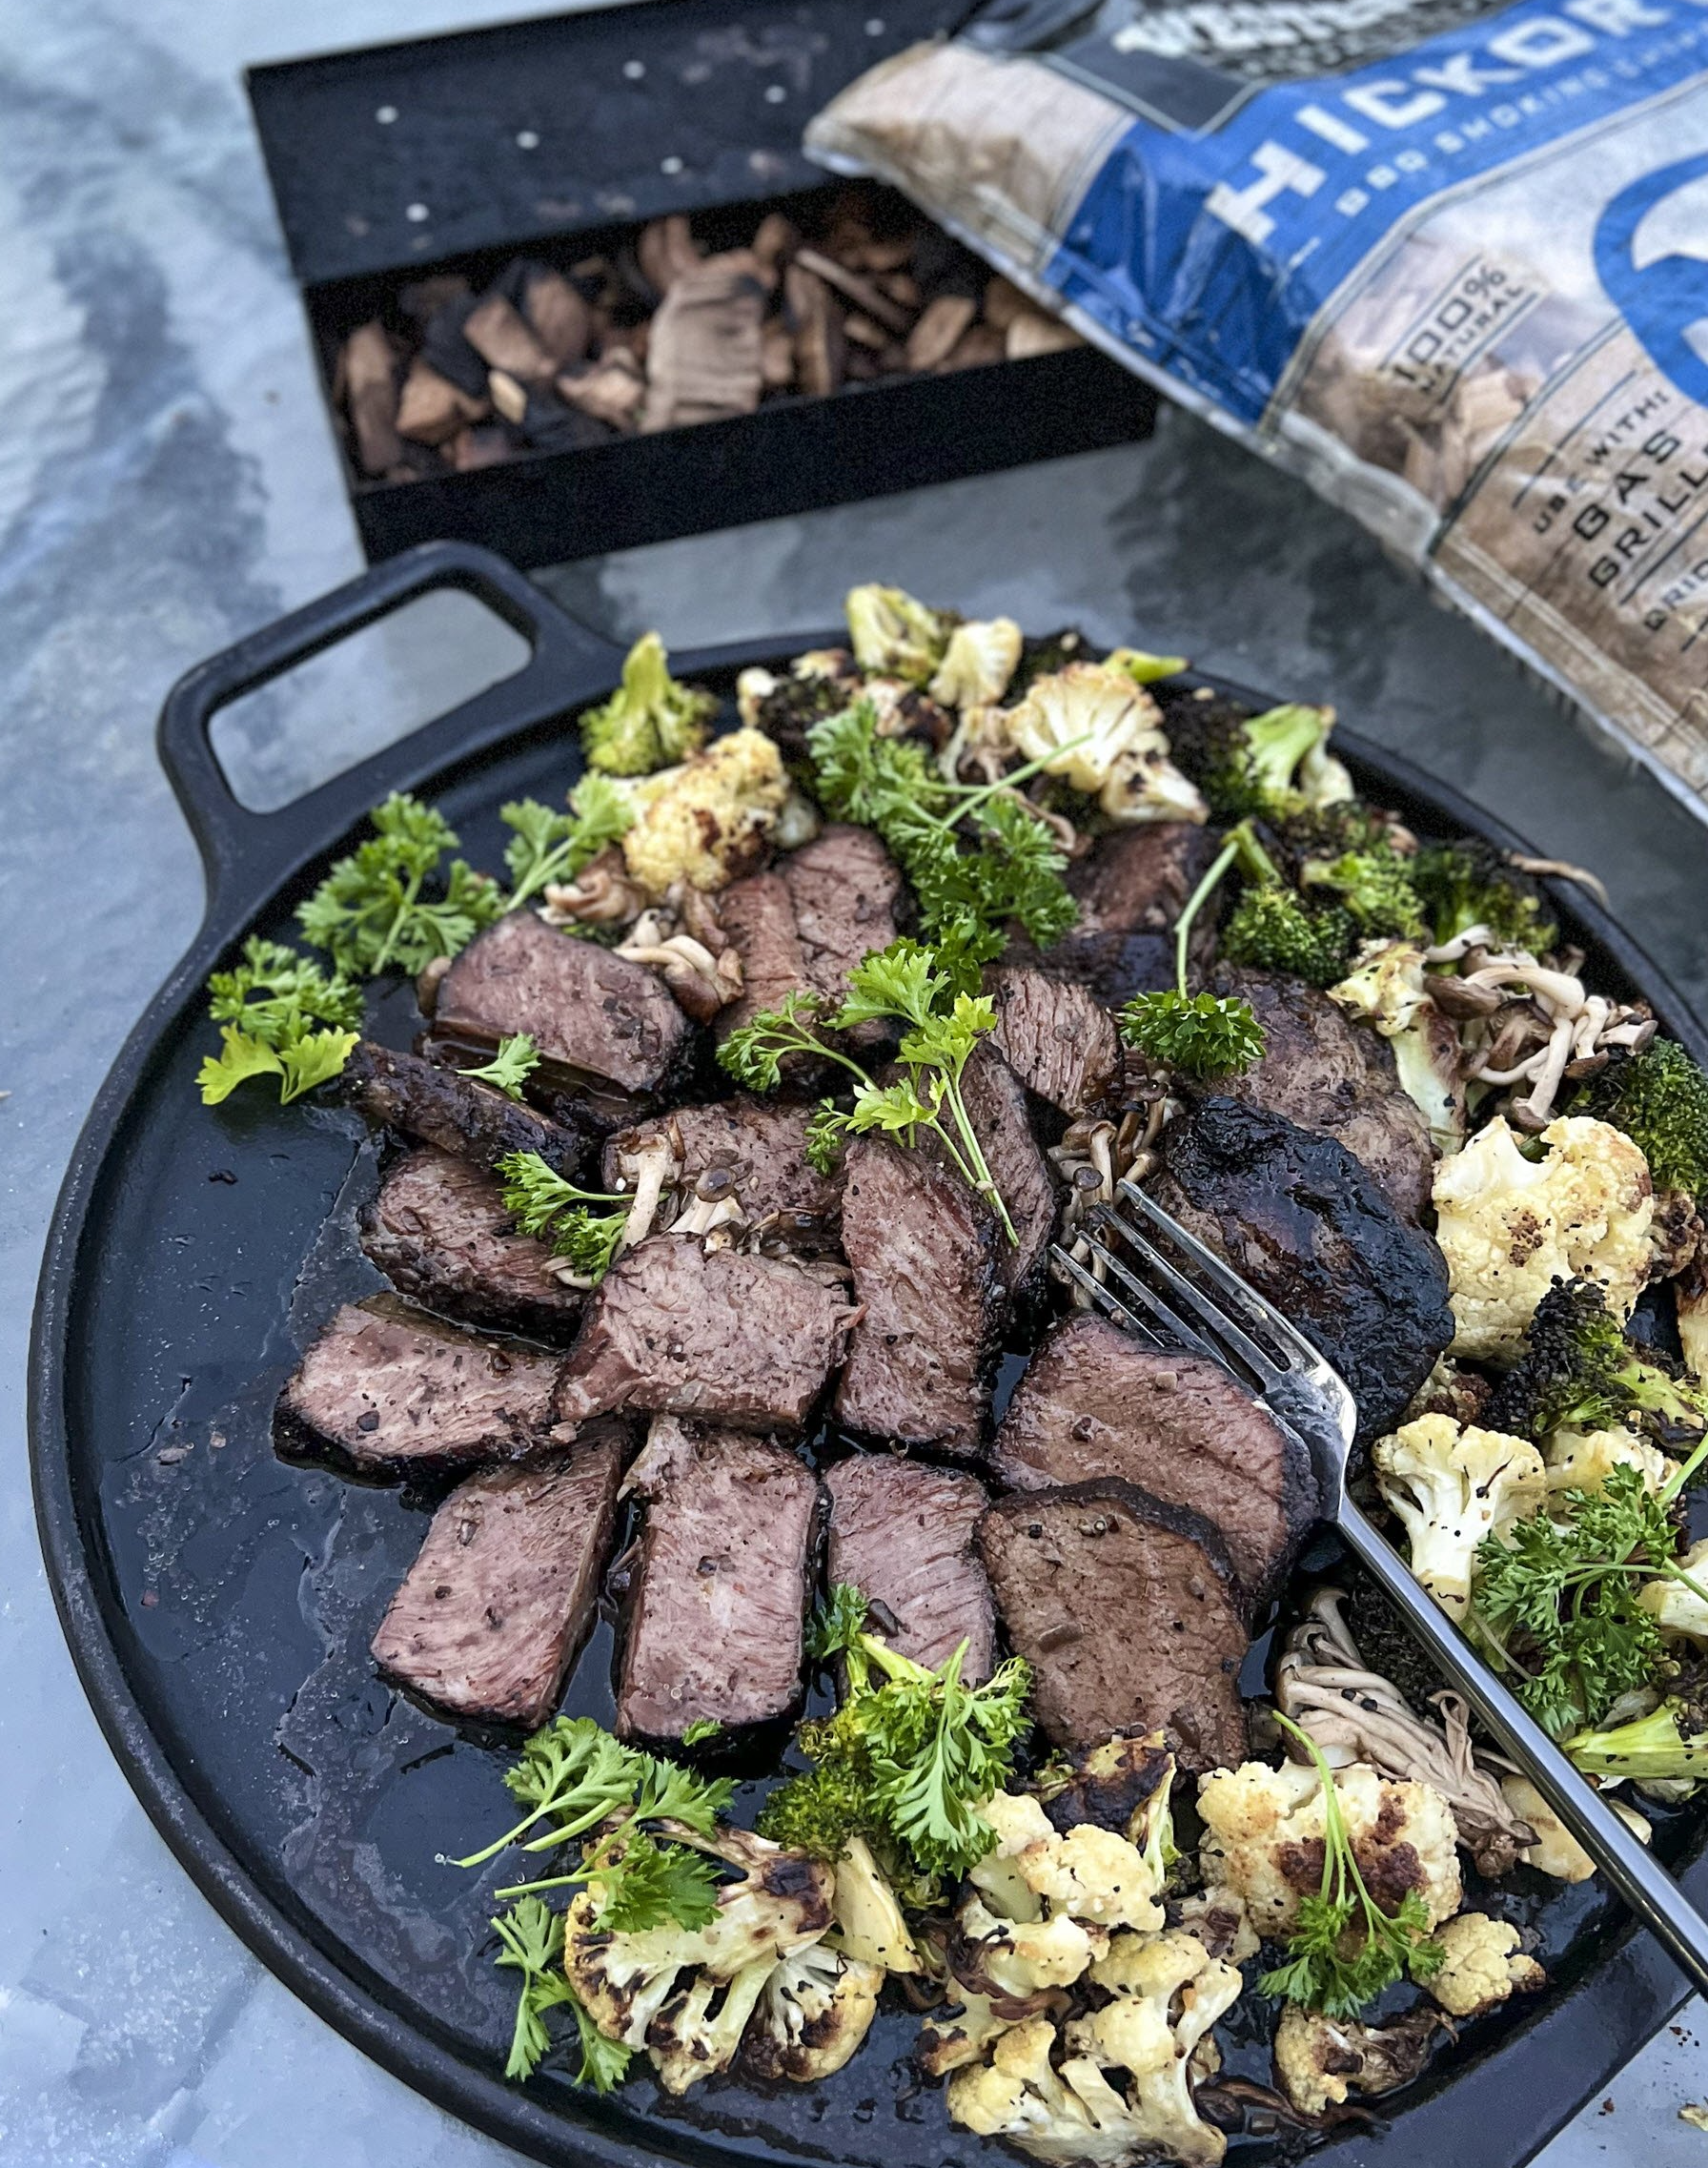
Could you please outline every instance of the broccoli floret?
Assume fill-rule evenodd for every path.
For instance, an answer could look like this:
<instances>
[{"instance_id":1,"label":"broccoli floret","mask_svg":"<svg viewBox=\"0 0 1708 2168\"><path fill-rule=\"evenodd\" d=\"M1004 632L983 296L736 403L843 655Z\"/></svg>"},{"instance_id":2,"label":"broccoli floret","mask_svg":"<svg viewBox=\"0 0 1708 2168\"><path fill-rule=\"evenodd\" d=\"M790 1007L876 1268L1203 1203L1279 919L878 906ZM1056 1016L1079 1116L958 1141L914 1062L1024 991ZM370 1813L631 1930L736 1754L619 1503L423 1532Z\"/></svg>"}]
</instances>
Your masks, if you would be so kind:
<instances>
[{"instance_id":1,"label":"broccoli floret","mask_svg":"<svg viewBox=\"0 0 1708 2168\"><path fill-rule=\"evenodd\" d=\"M580 726L588 766L612 775L643 775L684 760L702 746L719 702L713 694L680 685L669 676L666 651L658 634L649 632L635 644L624 662L620 685L609 701L583 713Z\"/></svg>"},{"instance_id":2,"label":"broccoli floret","mask_svg":"<svg viewBox=\"0 0 1708 2168\"><path fill-rule=\"evenodd\" d=\"M1292 890L1278 886L1250 887L1240 898L1220 935L1220 953L1236 964L1291 973L1318 988L1326 988L1341 979L1360 936L1352 915L1338 905L1309 906Z\"/></svg>"},{"instance_id":3,"label":"broccoli floret","mask_svg":"<svg viewBox=\"0 0 1708 2168\"><path fill-rule=\"evenodd\" d=\"M1428 935L1421 901L1411 878L1410 862L1385 842L1340 853L1332 859L1308 858L1300 872L1304 888L1320 888L1338 897L1360 927L1372 935L1422 942Z\"/></svg>"},{"instance_id":4,"label":"broccoli floret","mask_svg":"<svg viewBox=\"0 0 1708 2168\"><path fill-rule=\"evenodd\" d=\"M1632 1138L1645 1156L1656 1191L1681 1190L1708 1202L1708 1076L1676 1041L1657 1038L1637 1053L1615 1049L1606 1067L1587 1083L1571 1109L1607 1121Z\"/></svg>"},{"instance_id":5,"label":"broccoli floret","mask_svg":"<svg viewBox=\"0 0 1708 2168\"><path fill-rule=\"evenodd\" d=\"M1558 931L1535 882L1516 869L1499 848L1482 839L1469 839L1454 844L1427 847L1418 852L1412 866L1413 883L1430 914L1434 941L1442 945L1474 926L1485 925L1503 944L1536 957L1553 948Z\"/></svg>"},{"instance_id":6,"label":"broccoli floret","mask_svg":"<svg viewBox=\"0 0 1708 2168\"><path fill-rule=\"evenodd\" d=\"M1274 827L1296 866L1312 859L1332 859L1346 852L1386 849L1392 832L1386 819L1379 811L1352 799L1291 812Z\"/></svg>"},{"instance_id":7,"label":"broccoli floret","mask_svg":"<svg viewBox=\"0 0 1708 2168\"><path fill-rule=\"evenodd\" d=\"M1190 697L1165 703L1165 727L1178 766L1199 787L1216 817L1232 821L1253 817L1274 820L1351 793L1345 770L1323 752L1333 721L1332 710L1292 704L1253 716L1235 704L1222 699L1198 700Z\"/></svg>"},{"instance_id":8,"label":"broccoli floret","mask_svg":"<svg viewBox=\"0 0 1708 2168\"><path fill-rule=\"evenodd\" d=\"M1642 1783L1698 1780L1708 1774L1708 1730L1701 1728L1703 1711L1672 1695L1649 1714L1609 1729L1577 1732L1563 1743L1565 1750L1579 1770L1615 1781L1627 1780Z\"/></svg>"},{"instance_id":9,"label":"broccoli floret","mask_svg":"<svg viewBox=\"0 0 1708 2168\"><path fill-rule=\"evenodd\" d=\"M1603 1287L1593 1278L1556 1279L1532 1317L1524 1357L1497 1384L1486 1418L1491 1428L1539 1440L1565 1426L1588 1432L1628 1426L1650 1430L1665 1442L1672 1431L1700 1434L1708 1421L1708 1393L1676 1379L1664 1368L1641 1356L1608 1311Z\"/></svg>"}]
</instances>

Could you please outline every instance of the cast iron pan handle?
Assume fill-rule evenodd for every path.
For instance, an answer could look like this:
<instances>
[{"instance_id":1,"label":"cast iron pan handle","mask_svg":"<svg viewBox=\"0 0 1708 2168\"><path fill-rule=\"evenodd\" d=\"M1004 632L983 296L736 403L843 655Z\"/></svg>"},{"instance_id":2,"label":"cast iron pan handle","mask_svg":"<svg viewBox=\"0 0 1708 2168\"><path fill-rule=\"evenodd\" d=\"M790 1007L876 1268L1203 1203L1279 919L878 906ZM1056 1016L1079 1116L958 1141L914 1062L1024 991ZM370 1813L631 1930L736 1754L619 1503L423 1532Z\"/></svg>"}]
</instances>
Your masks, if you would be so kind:
<instances>
[{"instance_id":1,"label":"cast iron pan handle","mask_svg":"<svg viewBox=\"0 0 1708 2168\"><path fill-rule=\"evenodd\" d=\"M201 851L209 891L208 922L227 932L253 908L341 837L366 808L516 732L545 723L608 689L620 673L622 650L558 608L504 559L472 544L430 542L389 561L197 665L172 688L156 732L159 756ZM220 709L422 595L443 589L458 589L482 603L528 642L532 654L522 669L274 811L257 813L242 807L234 794L212 747L211 725Z\"/></svg>"}]
</instances>

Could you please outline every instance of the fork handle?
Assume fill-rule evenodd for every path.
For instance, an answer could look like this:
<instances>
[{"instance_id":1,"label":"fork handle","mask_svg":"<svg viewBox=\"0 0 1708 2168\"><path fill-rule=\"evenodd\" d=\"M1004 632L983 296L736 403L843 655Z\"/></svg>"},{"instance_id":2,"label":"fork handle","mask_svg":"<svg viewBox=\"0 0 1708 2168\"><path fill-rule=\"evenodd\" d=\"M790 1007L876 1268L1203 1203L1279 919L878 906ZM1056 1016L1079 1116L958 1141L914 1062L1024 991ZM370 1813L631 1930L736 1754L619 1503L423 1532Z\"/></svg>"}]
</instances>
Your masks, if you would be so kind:
<instances>
[{"instance_id":1,"label":"fork handle","mask_svg":"<svg viewBox=\"0 0 1708 2168\"><path fill-rule=\"evenodd\" d=\"M1343 1496L1336 1519L1339 1530L1511 1758L1520 1766L1635 1914L1656 1935L1698 1990L1708 1993L1708 1922L1694 1909L1678 1885L1471 1646L1416 1580L1393 1546L1354 1503Z\"/></svg>"}]
</instances>

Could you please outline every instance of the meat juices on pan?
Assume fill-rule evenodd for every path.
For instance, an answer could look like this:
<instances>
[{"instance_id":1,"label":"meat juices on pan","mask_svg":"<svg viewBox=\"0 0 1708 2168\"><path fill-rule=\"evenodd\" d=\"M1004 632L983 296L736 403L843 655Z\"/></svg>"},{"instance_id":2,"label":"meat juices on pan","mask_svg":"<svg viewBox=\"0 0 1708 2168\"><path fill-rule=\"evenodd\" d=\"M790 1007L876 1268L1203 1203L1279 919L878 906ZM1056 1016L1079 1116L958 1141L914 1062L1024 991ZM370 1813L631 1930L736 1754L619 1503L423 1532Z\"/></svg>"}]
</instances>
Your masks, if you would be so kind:
<instances>
[{"instance_id":1,"label":"meat juices on pan","mask_svg":"<svg viewBox=\"0 0 1708 2168\"><path fill-rule=\"evenodd\" d=\"M458 1716L538 1727L552 1712L562 1680L586 1636L612 1537L624 1440L615 1433L561 1453L542 1454L524 1465L488 1469L466 1480L437 1509L416 1563L394 1597L372 1645L374 1657L385 1673Z\"/></svg>"},{"instance_id":2,"label":"meat juices on pan","mask_svg":"<svg viewBox=\"0 0 1708 2168\"><path fill-rule=\"evenodd\" d=\"M520 1341L478 1335L433 1317L393 1296L381 1295L340 1309L305 1356L280 1396L278 1410L287 1430L297 1428L334 1445L363 1467L430 1467L520 1457L546 1444L553 1417L553 1391L565 1358Z\"/></svg>"},{"instance_id":3,"label":"meat juices on pan","mask_svg":"<svg viewBox=\"0 0 1708 2168\"><path fill-rule=\"evenodd\" d=\"M354 1052L337 1087L370 1122L395 1130L488 1169L512 1153L536 1152L559 1174L575 1178L603 1130L571 1104L577 1127L551 1119L491 1086L463 1075L456 1069L363 1040Z\"/></svg>"},{"instance_id":4,"label":"meat juices on pan","mask_svg":"<svg viewBox=\"0 0 1708 2168\"><path fill-rule=\"evenodd\" d=\"M1097 1107L1106 1099L1120 1073L1120 1049L1112 1017L1085 988L1023 965L998 963L986 972L984 985L997 1011L993 1041L1023 1086L1070 1115Z\"/></svg>"},{"instance_id":5,"label":"meat juices on pan","mask_svg":"<svg viewBox=\"0 0 1708 2168\"><path fill-rule=\"evenodd\" d=\"M625 1408L697 1417L746 1431L799 1431L841 1356L852 1310L843 1290L790 1260L724 1251L705 1256L698 1239L656 1235L618 1259L598 1290L558 1383L554 1411L559 1436L570 1436L590 1417Z\"/></svg>"},{"instance_id":6,"label":"meat juices on pan","mask_svg":"<svg viewBox=\"0 0 1708 2168\"><path fill-rule=\"evenodd\" d=\"M992 1471L1006 1487L1033 1490L1109 1477L1127 1480L1164 1502L1201 1512L1219 1528L1237 1575L1252 1600L1272 1589L1315 1517L1316 1492L1308 1453L1220 1366L1190 1353L1151 1348L1099 1316L1077 1312L1050 1326L1014 1394L992 1446Z\"/></svg>"},{"instance_id":7,"label":"meat juices on pan","mask_svg":"<svg viewBox=\"0 0 1708 2168\"><path fill-rule=\"evenodd\" d=\"M660 1415L629 1483L646 1501L644 1525L631 1588L618 1695L617 1728L620 1736L677 1741L690 1723L710 1720L732 1731L787 1716L799 1702L808 1585L820 1513L819 1482L792 1450L752 1437Z\"/></svg>"},{"instance_id":8,"label":"meat juices on pan","mask_svg":"<svg viewBox=\"0 0 1708 2168\"><path fill-rule=\"evenodd\" d=\"M361 1245L372 1261L405 1294L457 1318L559 1338L570 1332L587 1298L552 1277L548 1246L516 1231L498 1179L472 1163L429 1147L410 1155L390 1171L362 1218Z\"/></svg>"},{"instance_id":9,"label":"meat juices on pan","mask_svg":"<svg viewBox=\"0 0 1708 2168\"><path fill-rule=\"evenodd\" d=\"M969 1475L884 1454L840 1462L824 1479L830 1502L827 1581L856 1585L870 1602L883 1606L882 1627L895 1650L932 1669L966 1641L960 1675L968 1684L982 1683L994 1668L994 1615L988 1581L975 1547L976 1525L989 1499L981 1483Z\"/></svg>"},{"instance_id":10,"label":"meat juices on pan","mask_svg":"<svg viewBox=\"0 0 1708 2168\"><path fill-rule=\"evenodd\" d=\"M1034 1712L1049 1738L1059 1746L1092 1746L1123 1728L1164 1728L1184 1768L1194 1772L1239 1763L1247 1750L1246 1723L1236 1678L1249 1643L1242 1606L1220 1537L1202 1516L1157 1501L1128 1483L1108 1480L1010 1496L990 1506L980 1523L979 1544L1013 1649L1034 1667Z\"/></svg>"}]
</instances>

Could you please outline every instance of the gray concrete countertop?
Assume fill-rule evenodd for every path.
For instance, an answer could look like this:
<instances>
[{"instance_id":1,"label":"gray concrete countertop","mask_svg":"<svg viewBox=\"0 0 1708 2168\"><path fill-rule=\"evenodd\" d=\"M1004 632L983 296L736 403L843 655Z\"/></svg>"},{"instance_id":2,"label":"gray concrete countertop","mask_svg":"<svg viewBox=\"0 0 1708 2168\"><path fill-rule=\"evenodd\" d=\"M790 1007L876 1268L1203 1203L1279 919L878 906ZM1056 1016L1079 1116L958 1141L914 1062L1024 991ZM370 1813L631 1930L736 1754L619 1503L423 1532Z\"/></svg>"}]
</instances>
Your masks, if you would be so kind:
<instances>
[{"instance_id":1,"label":"gray concrete countertop","mask_svg":"<svg viewBox=\"0 0 1708 2168\"><path fill-rule=\"evenodd\" d=\"M0 12L0 2168L495 2168L515 2157L456 2124L362 2059L256 1967L177 1870L118 1777L72 1676L43 1577L29 1502L21 1400L28 1319L44 1226L84 1110L125 1032L194 928L201 890L193 849L152 759L152 724L164 691L188 665L360 566L237 76L249 61L517 15L518 0L301 0L286 14L258 0L58 0ZM822 624L854 579L894 579L946 603L1186 650L1206 666L1339 706L1345 718L1492 807L1543 849L1592 865L1674 980L1708 1012L1704 830L1455 619L1439 611L1347 522L1174 413L1147 446L565 569L548 580L561 601L619 637L656 624L674 644ZM478 675L498 647L442 619L428 639L379 635L359 665L329 664L302 696L259 703L231 732L234 762L254 796L274 802L425 714L453 665ZM1551 2168L1696 2168L1708 2143L1678 2112L1708 2092L1694 2006L1544 2156Z\"/></svg>"}]
</instances>

